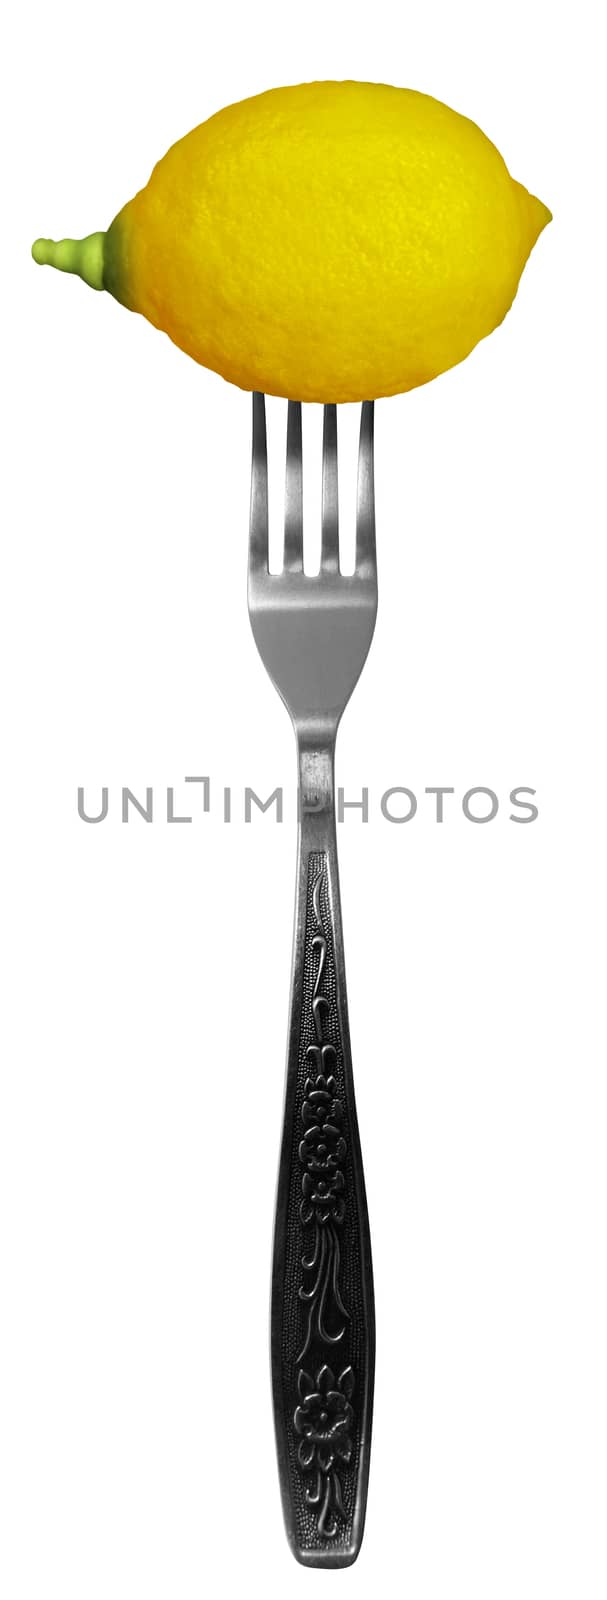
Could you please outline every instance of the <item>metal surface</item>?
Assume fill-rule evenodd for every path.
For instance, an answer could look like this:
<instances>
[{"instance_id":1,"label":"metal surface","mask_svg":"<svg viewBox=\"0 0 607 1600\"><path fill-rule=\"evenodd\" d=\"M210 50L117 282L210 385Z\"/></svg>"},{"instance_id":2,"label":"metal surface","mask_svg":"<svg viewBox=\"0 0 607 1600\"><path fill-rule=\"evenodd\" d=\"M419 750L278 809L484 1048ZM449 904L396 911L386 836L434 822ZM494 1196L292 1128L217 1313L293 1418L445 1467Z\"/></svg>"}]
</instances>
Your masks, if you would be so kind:
<instances>
[{"instance_id":1,"label":"metal surface","mask_svg":"<svg viewBox=\"0 0 607 1600\"><path fill-rule=\"evenodd\" d=\"M352 1076L338 874L334 795L334 753L338 723L364 664L374 630L377 606L373 461L373 402L363 404L359 448L355 574L345 577L339 570L336 406L324 407L321 570L317 576L304 575L301 406L288 403L284 554L281 574L269 574L267 452L264 395L253 395L253 447L248 596L251 625L262 659L292 718L297 741L300 793L299 841L286 1084L274 1238L271 1327L273 1396L278 1460L286 1530L295 1558L311 1567L343 1567L355 1561L363 1536L370 1452L375 1344L373 1288L369 1228Z\"/></svg>"}]
</instances>

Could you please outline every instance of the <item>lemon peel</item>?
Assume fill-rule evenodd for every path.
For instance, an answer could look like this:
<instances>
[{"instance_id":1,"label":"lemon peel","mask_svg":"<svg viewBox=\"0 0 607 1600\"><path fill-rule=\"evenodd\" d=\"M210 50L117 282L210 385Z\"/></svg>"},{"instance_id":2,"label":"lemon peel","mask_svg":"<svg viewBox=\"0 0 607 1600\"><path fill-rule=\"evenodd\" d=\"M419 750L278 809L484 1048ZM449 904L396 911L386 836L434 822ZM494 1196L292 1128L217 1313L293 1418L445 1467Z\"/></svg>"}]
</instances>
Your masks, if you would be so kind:
<instances>
[{"instance_id":1,"label":"lemon peel","mask_svg":"<svg viewBox=\"0 0 607 1600\"><path fill-rule=\"evenodd\" d=\"M34 260L77 274L145 317L191 357L242 388L308 401L333 402L376 398L412 389L457 364L502 321L513 301L526 260L552 213L510 175L501 154L476 124L430 96L405 88L345 81L313 83L275 89L224 108L173 145L154 168L148 183L118 214L107 231L80 241L35 241Z\"/></svg>"}]
</instances>

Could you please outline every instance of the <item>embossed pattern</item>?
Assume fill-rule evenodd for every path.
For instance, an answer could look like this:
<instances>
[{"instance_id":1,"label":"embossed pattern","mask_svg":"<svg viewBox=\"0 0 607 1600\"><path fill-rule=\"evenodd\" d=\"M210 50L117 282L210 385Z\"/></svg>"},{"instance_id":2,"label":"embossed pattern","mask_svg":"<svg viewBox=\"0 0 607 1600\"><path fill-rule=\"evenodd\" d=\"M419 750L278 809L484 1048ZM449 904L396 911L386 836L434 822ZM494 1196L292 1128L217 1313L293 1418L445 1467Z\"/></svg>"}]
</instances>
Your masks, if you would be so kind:
<instances>
[{"instance_id":1,"label":"embossed pattern","mask_svg":"<svg viewBox=\"0 0 607 1600\"><path fill-rule=\"evenodd\" d=\"M355 1286L360 1283L359 1248L355 1191L351 1173L344 1060L337 1003L327 856L319 852L309 856L296 1136L288 1234L293 1246L286 1278L299 1277L294 1302L299 1307L295 1328L287 1317L284 1373L286 1412L292 1427L292 1460L300 1479L299 1502L303 1542L309 1546L348 1540L352 1516L358 1441L356 1421L357 1357L362 1360L362 1307Z\"/></svg>"}]
</instances>

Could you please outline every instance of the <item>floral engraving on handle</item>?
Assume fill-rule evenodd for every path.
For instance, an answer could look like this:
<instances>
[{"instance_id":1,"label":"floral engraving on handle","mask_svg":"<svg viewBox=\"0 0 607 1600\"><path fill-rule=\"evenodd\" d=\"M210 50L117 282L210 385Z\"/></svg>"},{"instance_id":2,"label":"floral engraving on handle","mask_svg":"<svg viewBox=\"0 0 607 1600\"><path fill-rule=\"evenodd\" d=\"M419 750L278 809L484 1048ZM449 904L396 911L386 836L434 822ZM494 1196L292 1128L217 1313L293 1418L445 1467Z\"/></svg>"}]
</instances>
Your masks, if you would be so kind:
<instances>
[{"instance_id":1,"label":"floral engraving on handle","mask_svg":"<svg viewBox=\"0 0 607 1600\"><path fill-rule=\"evenodd\" d=\"M315 1039L306 1050L307 1071L301 1115L302 1133L298 1151L303 1170L299 1212L302 1225L314 1229L311 1248L302 1255L303 1280L298 1293L307 1310L303 1341L296 1359L299 1366L297 1384L300 1402L294 1413L294 1429L300 1440L296 1457L303 1472L314 1473L314 1480L306 1489L307 1504L318 1509L318 1532L324 1538L334 1538L345 1515L340 1470L349 1465L353 1452L354 1412L351 1403L355 1380L352 1366L345 1365L338 1378L323 1358L325 1346L327 1352L341 1346L350 1317L340 1290L340 1233L346 1209L344 1110L338 1091L338 1057L335 1044L323 1036L330 1009L329 999L322 989L329 947L322 919L321 893L326 870L322 864L313 884L312 903L315 931L311 944L316 961L311 1006ZM301 1364L315 1352L320 1363L315 1377Z\"/></svg>"},{"instance_id":2,"label":"floral engraving on handle","mask_svg":"<svg viewBox=\"0 0 607 1600\"><path fill-rule=\"evenodd\" d=\"M330 1538L337 1532L337 1515L344 1516L341 1482L335 1464L350 1462L353 1449L351 1438L354 1415L350 1400L354 1387L354 1375L351 1367L344 1368L337 1381L330 1367L324 1364L314 1380L303 1368L299 1371L298 1384L301 1403L295 1411L294 1426L301 1439L298 1450L298 1460L304 1471L315 1470L315 1484L306 1490L308 1505L319 1507L318 1528L320 1534Z\"/></svg>"}]
</instances>

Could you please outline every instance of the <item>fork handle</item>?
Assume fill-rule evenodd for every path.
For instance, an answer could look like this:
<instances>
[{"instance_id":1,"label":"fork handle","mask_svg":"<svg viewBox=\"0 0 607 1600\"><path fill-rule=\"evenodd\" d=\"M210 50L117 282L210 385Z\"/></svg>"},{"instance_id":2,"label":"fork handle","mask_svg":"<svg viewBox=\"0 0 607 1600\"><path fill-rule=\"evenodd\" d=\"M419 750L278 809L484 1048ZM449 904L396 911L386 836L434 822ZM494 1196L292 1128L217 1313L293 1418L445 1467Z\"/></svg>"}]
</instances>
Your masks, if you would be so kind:
<instances>
[{"instance_id":1,"label":"fork handle","mask_svg":"<svg viewBox=\"0 0 607 1600\"><path fill-rule=\"evenodd\" d=\"M309 1567L344 1567L356 1560L364 1530L371 1435L375 1342L373 1282L368 1216L352 1074L338 876L332 749L300 749L300 819L291 998L283 1127L274 1234L271 1331L273 1397L279 1471L287 1536L296 1559Z\"/></svg>"}]
</instances>

